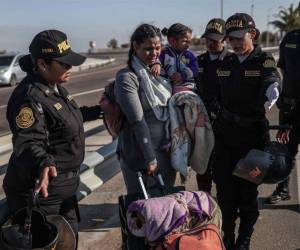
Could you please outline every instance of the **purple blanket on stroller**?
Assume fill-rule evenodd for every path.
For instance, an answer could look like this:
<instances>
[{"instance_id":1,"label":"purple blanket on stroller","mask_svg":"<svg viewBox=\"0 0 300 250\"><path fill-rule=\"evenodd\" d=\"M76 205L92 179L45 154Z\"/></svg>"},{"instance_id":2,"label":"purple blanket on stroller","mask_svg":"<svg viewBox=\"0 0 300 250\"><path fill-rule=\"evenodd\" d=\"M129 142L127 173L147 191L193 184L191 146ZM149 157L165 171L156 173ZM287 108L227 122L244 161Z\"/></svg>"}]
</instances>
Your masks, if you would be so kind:
<instances>
[{"instance_id":1,"label":"purple blanket on stroller","mask_svg":"<svg viewBox=\"0 0 300 250\"><path fill-rule=\"evenodd\" d=\"M147 241L151 242L156 241L161 239L170 233L173 232L183 231L188 229L192 226L200 223L206 219L210 219L212 214L212 207L214 204L209 194L199 191L196 192L182 191L181 192L166 196L157 198L153 198L146 200L139 200L134 202L129 205L127 213L127 221L129 229L135 236L141 237L145 237Z\"/></svg>"}]
</instances>

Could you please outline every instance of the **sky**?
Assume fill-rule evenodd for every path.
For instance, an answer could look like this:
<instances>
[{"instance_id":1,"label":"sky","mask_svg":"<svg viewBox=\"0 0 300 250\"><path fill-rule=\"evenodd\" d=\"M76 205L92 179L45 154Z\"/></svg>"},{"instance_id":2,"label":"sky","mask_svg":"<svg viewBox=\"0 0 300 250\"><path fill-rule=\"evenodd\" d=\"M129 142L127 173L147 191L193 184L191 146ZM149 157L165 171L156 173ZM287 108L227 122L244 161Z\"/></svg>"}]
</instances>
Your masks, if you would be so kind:
<instances>
[{"instance_id":1,"label":"sky","mask_svg":"<svg viewBox=\"0 0 300 250\"><path fill-rule=\"evenodd\" d=\"M192 28L194 35L201 35L203 32L208 21L212 18L221 16L221 0L1 0L0 31L0 49L5 49L8 51L16 51L27 52L30 43L35 34L45 29L58 29L66 33L74 51L85 52L89 49L89 41L95 41L98 48L104 48L109 40L113 38L117 39L119 44L128 42L131 34L138 25L142 23L151 23L161 28L168 27L174 23L180 22ZM275 20L274 16L278 11L280 6L288 7L293 3L296 7L299 1L291 0L223 0L223 15L224 19L237 12L245 12L249 14L253 13L254 19L258 28L262 31L267 29L268 15L270 21ZM274 32L274 28L270 25L269 30Z\"/></svg>"}]
</instances>

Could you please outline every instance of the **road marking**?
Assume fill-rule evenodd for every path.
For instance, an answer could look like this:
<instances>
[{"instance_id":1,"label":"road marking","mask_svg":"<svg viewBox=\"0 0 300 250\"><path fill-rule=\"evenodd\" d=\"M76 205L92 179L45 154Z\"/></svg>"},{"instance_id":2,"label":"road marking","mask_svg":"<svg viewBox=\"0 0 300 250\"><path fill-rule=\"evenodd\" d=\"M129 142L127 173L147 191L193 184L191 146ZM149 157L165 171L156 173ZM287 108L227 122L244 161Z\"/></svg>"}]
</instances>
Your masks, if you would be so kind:
<instances>
[{"instance_id":1,"label":"road marking","mask_svg":"<svg viewBox=\"0 0 300 250\"><path fill-rule=\"evenodd\" d=\"M114 66L106 68L106 69L95 70L91 71L92 72L86 71L84 73L84 71L74 75L72 75L71 79L74 79L82 77L89 76L96 74L99 74L111 71L118 70L124 67L126 65L124 64L120 64L115 66Z\"/></svg>"},{"instance_id":2,"label":"road marking","mask_svg":"<svg viewBox=\"0 0 300 250\"><path fill-rule=\"evenodd\" d=\"M116 79L115 78L111 78L107 80L108 83L112 82Z\"/></svg>"},{"instance_id":3,"label":"road marking","mask_svg":"<svg viewBox=\"0 0 300 250\"><path fill-rule=\"evenodd\" d=\"M98 92L100 92L104 90L104 88L98 88L100 89L96 89L92 90L79 93L75 94L72 94L73 97L75 97L88 94Z\"/></svg>"},{"instance_id":4,"label":"road marking","mask_svg":"<svg viewBox=\"0 0 300 250\"><path fill-rule=\"evenodd\" d=\"M96 89L92 90L79 93L73 94L71 95L75 97L79 96L93 93L100 92L104 90L104 88L98 88L100 89ZM7 107L7 105L2 105L1 104L0 109L3 109Z\"/></svg>"}]
</instances>

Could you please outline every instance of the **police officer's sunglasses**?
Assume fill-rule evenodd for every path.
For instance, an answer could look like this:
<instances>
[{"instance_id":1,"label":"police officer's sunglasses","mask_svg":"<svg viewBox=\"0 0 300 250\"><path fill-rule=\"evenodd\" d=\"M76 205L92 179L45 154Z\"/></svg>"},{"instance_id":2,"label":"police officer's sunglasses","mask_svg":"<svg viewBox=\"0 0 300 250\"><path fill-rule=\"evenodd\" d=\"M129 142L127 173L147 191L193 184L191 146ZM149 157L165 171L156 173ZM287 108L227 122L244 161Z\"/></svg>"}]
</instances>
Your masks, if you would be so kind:
<instances>
[{"instance_id":1,"label":"police officer's sunglasses","mask_svg":"<svg viewBox=\"0 0 300 250\"><path fill-rule=\"evenodd\" d=\"M55 60L55 61L67 70L69 70L72 66L68 64L66 64L62 62Z\"/></svg>"}]
</instances>

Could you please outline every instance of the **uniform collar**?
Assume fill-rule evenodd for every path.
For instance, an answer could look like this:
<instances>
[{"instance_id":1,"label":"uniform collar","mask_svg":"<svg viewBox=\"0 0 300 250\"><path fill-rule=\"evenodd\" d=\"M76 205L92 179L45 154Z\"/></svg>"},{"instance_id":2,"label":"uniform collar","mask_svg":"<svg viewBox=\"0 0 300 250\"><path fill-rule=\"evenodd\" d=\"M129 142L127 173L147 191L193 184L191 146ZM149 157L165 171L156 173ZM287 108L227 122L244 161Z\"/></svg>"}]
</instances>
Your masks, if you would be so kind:
<instances>
[{"instance_id":1,"label":"uniform collar","mask_svg":"<svg viewBox=\"0 0 300 250\"><path fill-rule=\"evenodd\" d=\"M228 54L228 50L227 46L224 46L223 51L218 54L218 58L215 60L219 59L218 60L222 61L226 56ZM207 50L204 55L209 61L211 61L210 58L210 54Z\"/></svg>"},{"instance_id":2,"label":"uniform collar","mask_svg":"<svg viewBox=\"0 0 300 250\"><path fill-rule=\"evenodd\" d=\"M251 60L260 56L262 52L262 50L260 46L255 44L254 47L253 51L249 54L249 55L242 63L246 62L247 61ZM238 56L235 53L234 55L235 59L239 62Z\"/></svg>"},{"instance_id":3,"label":"uniform collar","mask_svg":"<svg viewBox=\"0 0 300 250\"><path fill-rule=\"evenodd\" d=\"M63 98L69 101L73 99L74 98L70 95L69 94L66 89L59 84L57 84L57 87L60 94Z\"/></svg>"},{"instance_id":4,"label":"uniform collar","mask_svg":"<svg viewBox=\"0 0 300 250\"><path fill-rule=\"evenodd\" d=\"M54 86L53 86L48 83L38 74L32 74L31 77L33 78L33 82L37 88L39 88L46 96L59 95L60 95L65 99L69 101L73 98L68 94L68 93L65 88L64 88L59 84L57 84L57 88L59 92L58 94L54 89Z\"/></svg>"},{"instance_id":5,"label":"uniform collar","mask_svg":"<svg viewBox=\"0 0 300 250\"><path fill-rule=\"evenodd\" d=\"M45 79L41 77L38 73L34 73L29 76L33 79L32 80L33 84L43 92L46 96L50 96L55 94L56 93L53 87L54 86L49 85L45 80Z\"/></svg>"}]
</instances>

